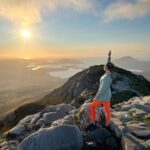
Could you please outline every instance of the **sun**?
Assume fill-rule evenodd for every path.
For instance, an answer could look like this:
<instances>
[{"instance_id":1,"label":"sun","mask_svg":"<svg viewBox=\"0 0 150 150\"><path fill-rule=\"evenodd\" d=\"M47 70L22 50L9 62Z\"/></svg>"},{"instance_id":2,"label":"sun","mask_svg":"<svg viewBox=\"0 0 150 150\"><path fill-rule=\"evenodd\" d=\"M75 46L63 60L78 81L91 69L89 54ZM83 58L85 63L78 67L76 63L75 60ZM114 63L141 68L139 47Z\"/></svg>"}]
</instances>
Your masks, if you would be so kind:
<instances>
[{"instance_id":1,"label":"sun","mask_svg":"<svg viewBox=\"0 0 150 150\"><path fill-rule=\"evenodd\" d=\"M25 57L22 59L29 60L32 58L30 57Z\"/></svg>"},{"instance_id":2,"label":"sun","mask_svg":"<svg viewBox=\"0 0 150 150\"><path fill-rule=\"evenodd\" d=\"M22 29L21 32L22 37L25 38L29 38L31 34L29 30L27 29Z\"/></svg>"}]
</instances>

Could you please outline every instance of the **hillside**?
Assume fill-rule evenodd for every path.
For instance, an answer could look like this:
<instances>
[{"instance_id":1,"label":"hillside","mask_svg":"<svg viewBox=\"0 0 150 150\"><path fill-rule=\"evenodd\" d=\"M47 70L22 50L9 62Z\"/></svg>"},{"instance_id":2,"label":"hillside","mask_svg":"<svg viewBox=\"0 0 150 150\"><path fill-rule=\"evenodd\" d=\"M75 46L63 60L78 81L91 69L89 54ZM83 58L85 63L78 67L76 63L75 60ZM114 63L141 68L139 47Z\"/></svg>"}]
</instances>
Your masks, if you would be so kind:
<instances>
[{"instance_id":1,"label":"hillside","mask_svg":"<svg viewBox=\"0 0 150 150\"><path fill-rule=\"evenodd\" d=\"M0 127L3 128L9 126L14 126L19 120L23 118L27 115L35 113L39 111L48 105L64 103L71 103L75 106L80 106L86 99L93 98L97 91L99 86L99 81L100 77L104 74L103 65L96 65L98 66L93 66L83 71L78 73L72 77L65 83L60 87L54 90L47 95L35 102L26 104L23 105L10 112L9 114L5 115L0 118ZM137 75L133 74L133 73L123 69L116 67L113 74L112 79L113 77L113 82L111 86L113 94L112 97L112 105L116 104L120 102L125 101L135 96L141 96L150 95L150 82L145 79L144 77Z\"/></svg>"},{"instance_id":2,"label":"hillside","mask_svg":"<svg viewBox=\"0 0 150 150\"><path fill-rule=\"evenodd\" d=\"M63 79L56 77L52 76L48 73L51 69L52 68L48 68L47 70L42 69L38 70L31 70L33 69L28 66L38 66L47 63L48 60L36 60L12 59L0 59L0 117L5 114L21 105L25 103L33 102L37 100L47 94L52 90L61 85L65 82L65 79Z\"/></svg>"},{"instance_id":3,"label":"hillside","mask_svg":"<svg viewBox=\"0 0 150 150\"><path fill-rule=\"evenodd\" d=\"M51 93L47 95L39 101L41 103L45 105L50 104L57 104L62 101L65 102L69 102L73 100L76 102L82 103L84 100L94 96L96 93L98 89L99 85L99 81L100 77L104 74L103 65L96 65L98 66L93 66L83 71L78 73L69 79L65 84L51 92ZM124 101L134 96L149 95L150 93L150 82L148 81L142 76L134 74L132 72L116 67L113 74L112 73L113 82L111 86L113 95L112 100L113 104L117 103L121 101Z\"/></svg>"},{"instance_id":4,"label":"hillside","mask_svg":"<svg viewBox=\"0 0 150 150\"><path fill-rule=\"evenodd\" d=\"M5 150L62 150L125 150L149 150L150 148L149 137L150 139L150 123L149 119L150 103L150 96L143 97L135 97L125 102L117 104L114 109L111 109L111 122L109 127L103 126L101 121L94 127L90 126L85 130L82 125L81 121L78 116L80 111L85 108L89 104L90 100L86 100L84 104L78 109L69 104L49 105L48 107L44 108L37 113L29 115L24 118L14 127L7 130L7 131L0 135L0 149ZM83 118L88 117L84 115Z\"/></svg>"},{"instance_id":5,"label":"hillside","mask_svg":"<svg viewBox=\"0 0 150 150\"><path fill-rule=\"evenodd\" d=\"M103 65L98 65L96 66L92 66L85 70L76 74L60 87L54 90L47 95L40 99L36 102L25 104L12 111L8 114L2 117L0 123L0 135L2 144L0 144L0 148L12 146L20 146L25 150L29 145L27 144L37 139L39 144L42 138L43 142L48 144L46 149L49 149L49 144L52 144L45 140L50 138L55 141L60 138L61 141L63 139L66 144L68 143L66 138L62 137L61 134L56 134L63 131L64 135L68 134L67 130L70 130L69 136L73 132L76 136L76 140L80 143L71 143L74 145L79 144L80 149L83 145L83 140L86 141L85 149L89 150L90 145L89 144L90 142L86 137L82 136L86 139L82 139L81 133L76 125L76 121L74 117L66 116L72 110L76 111L86 100L93 98L97 91L99 86L99 81L100 77L104 74ZM112 96L112 101L111 103L114 109L119 109L119 111L124 111L120 107L121 104L128 106L132 99L129 101L127 100L136 96L140 97L138 100L134 98L133 107L137 106L137 109L149 109L149 106L145 106L148 104L149 105L149 97L145 99L143 97L143 104L139 99L143 96L150 95L150 82L142 76L134 74L132 72L116 67L112 75L113 81L111 87L113 95ZM103 148L101 146L101 144L91 145L102 149L109 147L111 142L113 142L112 150L120 150L120 137L113 137L114 133L113 134L110 132L114 132L114 127L118 129L115 129L116 136L119 134L123 134L124 130L120 132L120 125L119 120L115 121L120 117L114 111L113 115L116 115L111 119L114 119L111 125L113 129L109 130L104 128L94 131L90 134L85 135L93 139L96 136L100 137L106 142ZM126 136L122 136L124 142L121 146L130 146L129 143L125 141ZM149 121L146 118L143 122L149 125ZM36 150L41 150L43 147L43 143L40 148ZM148 113L146 110L144 113L147 117ZM124 126L124 120L121 125L121 127ZM36 145L31 145L31 149ZM36 137L37 134L39 134L38 139ZM51 133L52 134L56 135L51 137ZM144 128L148 130L146 125ZM143 135L147 138L147 134ZM67 104L60 104L62 103L69 103ZM70 126L66 126L67 123ZM20 144L21 140L22 141L21 146ZM72 145L68 145L69 148ZM56 106L52 104L57 104ZM59 130L57 133L57 129ZM113 141L109 141L113 139ZM54 149L58 147L54 147Z\"/></svg>"}]
</instances>

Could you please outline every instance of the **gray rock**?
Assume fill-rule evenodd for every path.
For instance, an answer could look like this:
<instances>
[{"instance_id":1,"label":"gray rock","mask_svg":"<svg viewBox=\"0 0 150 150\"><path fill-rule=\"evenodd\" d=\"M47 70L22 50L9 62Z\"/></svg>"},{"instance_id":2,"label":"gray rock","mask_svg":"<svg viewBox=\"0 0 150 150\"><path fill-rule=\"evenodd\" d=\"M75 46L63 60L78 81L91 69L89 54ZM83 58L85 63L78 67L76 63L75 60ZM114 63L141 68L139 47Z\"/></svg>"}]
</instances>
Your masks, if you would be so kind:
<instances>
[{"instance_id":1,"label":"gray rock","mask_svg":"<svg viewBox=\"0 0 150 150\"><path fill-rule=\"evenodd\" d=\"M44 112L55 112L56 110L56 106L54 105L49 105L51 106L47 106L43 111Z\"/></svg>"},{"instance_id":2,"label":"gray rock","mask_svg":"<svg viewBox=\"0 0 150 150\"><path fill-rule=\"evenodd\" d=\"M25 130L25 129L24 125L20 124L17 124L16 126L6 133L6 134L13 135L17 135L15 136L22 134Z\"/></svg>"},{"instance_id":3,"label":"gray rock","mask_svg":"<svg viewBox=\"0 0 150 150\"><path fill-rule=\"evenodd\" d=\"M139 138L144 138L149 139L150 137L150 126L149 125L141 124L131 124L126 126L128 127L128 128L131 133Z\"/></svg>"},{"instance_id":4,"label":"gray rock","mask_svg":"<svg viewBox=\"0 0 150 150\"><path fill-rule=\"evenodd\" d=\"M114 116L112 116L110 126L111 131L115 134L116 137L121 138L124 127L123 124L118 117Z\"/></svg>"},{"instance_id":5,"label":"gray rock","mask_svg":"<svg viewBox=\"0 0 150 150\"><path fill-rule=\"evenodd\" d=\"M147 113L144 117L144 119L150 119L150 112L148 115Z\"/></svg>"},{"instance_id":6,"label":"gray rock","mask_svg":"<svg viewBox=\"0 0 150 150\"><path fill-rule=\"evenodd\" d=\"M35 113L29 125L29 129L30 127L32 129L37 121L40 119L41 115L41 113L37 113L36 115Z\"/></svg>"},{"instance_id":7,"label":"gray rock","mask_svg":"<svg viewBox=\"0 0 150 150\"><path fill-rule=\"evenodd\" d=\"M35 126L39 127L43 127L41 126L45 125L45 121L42 119L40 119L36 122Z\"/></svg>"},{"instance_id":8,"label":"gray rock","mask_svg":"<svg viewBox=\"0 0 150 150\"><path fill-rule=\"evenodd\" d=\"M135 108L129 111L132 111L132 116L135 117L144 117L147 113L144 111L140 109Z\"/></svg>"},{"instance_id":9,"label":"gray rock","mask_svg":"<svg viewBox=\"0 0 150 150\"><path fill-rule=\"evenodd\" d=\"M18 141L8 141L10 142L6 142L0 143L0 150L19 150L18 143L19 145Z\"/></svg>"},{"instance_id":10,"label":"gray rock","mask_svg":"<svg viewBox=\"0 0 150 150\"><path fill-rule=\"evenodd\" d=\"M64 117L69 114L69 112L73 110L74 108L72 105L68 104L60 104L55 106L56 108L56 112L52 112L46 113L43 114L43 119L46 124L48 124L52 123L52 122Z\"/></svg>"},{"instance_id":11,"label":"gray rock","mask_svg":"<svg viewBox=\"0 0 150 150\"><path fill-rule=\"evenodd\" d=\"M34 133L29 136L24 140L22 142L20 145L20 150L79 150L82 148L83 144L83 140L82 135L78 127L77 126L65 125L60 125L62 126L47 128L41 130L41 131Z\"/></svg>"},{"instance_id":12,"label":"gray rock","mask_svg":"<svg viewBox=\"0 0 150 150\"><path fill-rule=\"evenodd\" d=\"M124 132L123 137L122 135L121 141L122 149L125 150L149 150L147 145L146 145L145 141L141 140L138 139L129 133L128 132Z\"/></svg>"},{"instance_id":13,"label":"gray rock","mask_svg":"<svg viewBox=\"0 0 150 150\"><path fill-rule=\"evenodd\" d=\"M79 111L79 109L75 109L71 111L70 110L69 115L70 115L74 117L76 113L77 114Z\"/></svg>"},{"instance_id":14,"label":"gray rock","mask_svg":"<svg viewBox=\"0 0 150 150\"><path fill-rule=\"evenodd\" d=\"M50 113L46 113L43 115L43 119L45 123L45 124L49 124L58 119L61 118L57 112L48 112Z\"/></svg>"},{"instance_id":15,"label":"gray rock","mask_svg":"<svg viewBox=\"0 0 150 150\"><path fill-rule=\"evenodd\" d=\"M143 96L145 97L141 97L143 102L145 103L143 104L150 104L150 96Z\"/></svg>"},{"instance_id":16,"label":"gray rock","mask_svg":"<svg viewBox=\"0 0 150 150\"><path fill-rule=\"evenodd\" d=\"M135 107L144 111L146 111L150 113L150 106L148 105L136 104L135 103Z\"/></svg>"},{"instance_id":17,"label":"gray rock","mask_svg":"<svg viewBox=\"0 0 150 150\"><path fill-rule=\"evenodd\" d=\"M149 150L150 148L150 139L146 141L146 145L148 149Z\"/></svg>"},{"instance_id":18,"label":"gray rock","mask_svg":"<svg viewBox=\"0 0 150 150\"><path fill-rule=\"evenodd\" d=\"M63 118L55 121L50 125L52 126L56 126L64 124L73 125L75 125L75 122L74 117L73 117L70 115L66 116Z\"/></svg>"},{"instance_id":19,"label":"gray rock","mask_svg":"<svg viewBox=\"0 0 150 150\"><path fill-rule=\"evenodd\" d=\"M69 112L75 109L75 107L69 104L59 104L58 106L57 104L56 110L59 114L63 116L69 114Z\"/></svg>"},{"instance_id":20,"label":"gray rock","mask_svg":"<svg viewBox=\"0 0 150 150\"><path fill-rule=\"evenodd\" d=\"M132 120L132 117L127 113L129 112L123 111L114 111L110 114L113 116L115 116L119 118L121 122L122 121L124 123Z\"/></svg>"},{"instance_id":21,"label":"gray rock","mask_svg":"<svg viewBox=\"0 0 150 150\"><path fill-rule=\"evenodd\" d=\"M135 107L131 106L133 105L126 105L122 106L121 110L123 111L127 111Z\"/></svg>"}]
</instances>

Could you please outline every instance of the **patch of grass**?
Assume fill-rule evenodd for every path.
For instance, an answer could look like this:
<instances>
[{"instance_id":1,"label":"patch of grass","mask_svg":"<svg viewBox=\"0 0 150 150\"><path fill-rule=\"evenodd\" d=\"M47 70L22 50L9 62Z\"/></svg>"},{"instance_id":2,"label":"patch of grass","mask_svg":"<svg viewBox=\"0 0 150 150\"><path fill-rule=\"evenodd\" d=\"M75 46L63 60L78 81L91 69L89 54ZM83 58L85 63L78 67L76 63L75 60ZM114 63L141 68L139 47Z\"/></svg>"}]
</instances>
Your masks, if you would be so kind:
<instances>
[{"instance_id":1,"label":"patch of grass","mask_svg":"<svg viewBox=\"0 0 150 150\"><path fill-rule=\"evenodd\" d=\"M145 119L138 116L139 117L133 117L133 120L145 123L145 124L150 125L150 119Z\"/></svg>"},{"instance_id":2,"label":"patch of grass","mask_svg":"<svg viewBox=\"0 0 150 150\"><path fill-rule=\"evenodd\" d=\"M150 125L150 119L144 119L144 121L143 122L148 125Z\"/></svg>"},{"instance_id":3,"label":"patch of grass","mask_svg":"<svg viewBox=\"0 0 150 150\"><path fill-rule=\"evenodd\" d=\"M7 140L4 138L0 138L0 143L1 143Z\"/></svg>"}]
</instances>

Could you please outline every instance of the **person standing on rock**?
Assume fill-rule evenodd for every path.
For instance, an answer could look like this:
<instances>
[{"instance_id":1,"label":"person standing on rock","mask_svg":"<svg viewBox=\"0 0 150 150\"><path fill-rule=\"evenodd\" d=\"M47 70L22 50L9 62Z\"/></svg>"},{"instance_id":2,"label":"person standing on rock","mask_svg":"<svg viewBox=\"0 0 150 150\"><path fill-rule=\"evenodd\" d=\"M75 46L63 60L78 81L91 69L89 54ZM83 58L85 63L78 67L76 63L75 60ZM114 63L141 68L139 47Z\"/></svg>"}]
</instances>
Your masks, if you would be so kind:
<instances>
[{"instance_id":1,"label":"person standing on rock","mask_svg":"<svg viewBox=\"0 0 150 150\"><path fill-rule=\"evenodd\" d=\"M111 51L109 51L108 56L108 60L105 66L104 67L105 74L101 77L100 81L100 85L97 93L90 106L91 121L94 123L95 123L96 117L95 111L96 107L103 105L106 113L106 126L109 126L110 124L110 107L111 91L110 86L112 81L111 74L114 68L114 64L111 63Z\"/></svg>"}]
</instances>

